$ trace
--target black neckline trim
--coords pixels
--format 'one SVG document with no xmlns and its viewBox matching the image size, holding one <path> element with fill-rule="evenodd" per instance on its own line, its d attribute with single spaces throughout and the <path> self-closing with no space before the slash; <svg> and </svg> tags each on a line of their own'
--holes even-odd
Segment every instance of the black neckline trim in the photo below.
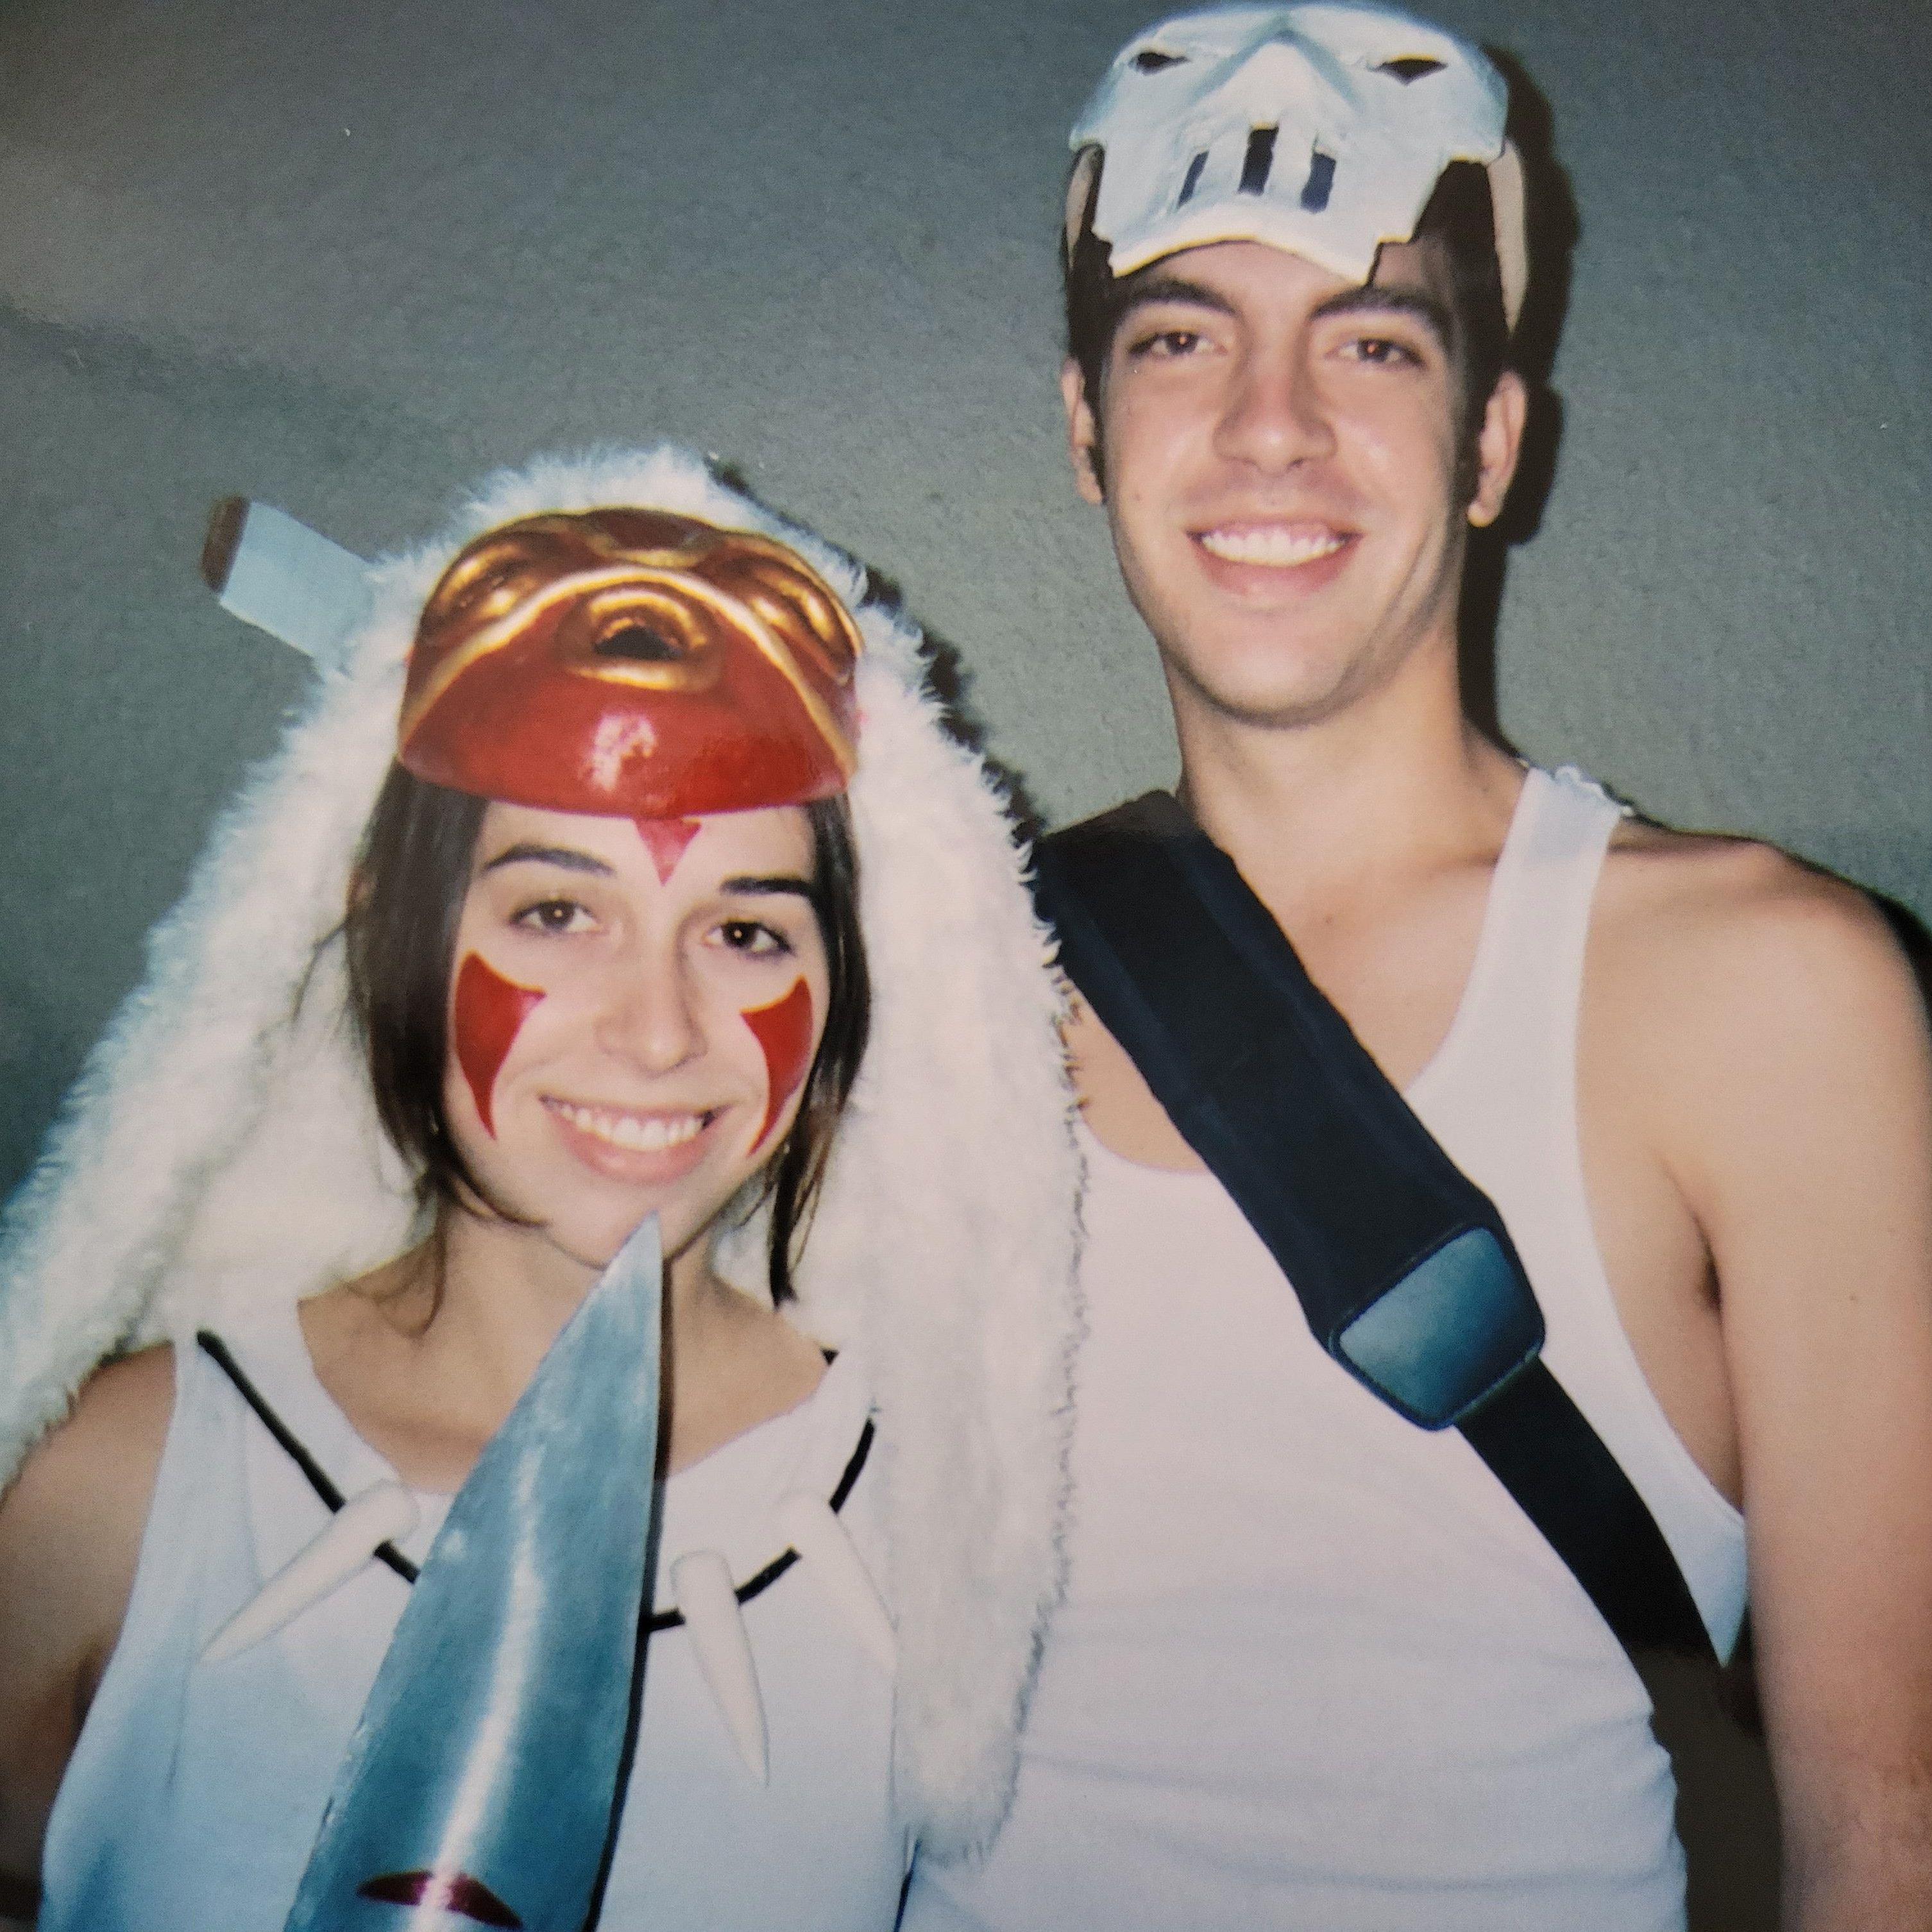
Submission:
<svg viewBox="0 0 1932 1932">
<path fill-rule="evenodd" d="M 835 1516 L 842 1510 L 868 1460 L 874 1438 L 874 1426 L 869 1417 L 862 1427 L 854 1451 L 828 1502 Z M 788 1546 L 777 1558 L 734 1589 L 736 1599 L 741 1606 L 750 1602 L 779 1580 L 800 1560 L 798 1550 Z M 682 1625 L 685 1620 L 680 1611 L 653 1612 L 646 1621 L 645 1628 L 652 1634 Z"/>
<path fill-rule="evenodd" d="M 333 1514 L 344 1507 L 344 1496 L 242 1368 L 224 1342 L 212 1330 L 197 1330 L 196 1342 L 224 1372 L 280 1448 L 290 1456 L 316 1493 Z M 386 1540 L 376 1546 L 373 1554 L 409 1584 L 415 1582 L 420 1568 Z"/>
<path fill-rule="evenodd" d="M 197 1330 L 196 1342 L 218 1366 L 332 1514 L 345 1505 L 343 1493 L 244 1371 L 224 1342 L 211 1330 Z M 868 1417 L 827 1504 L 835 1516 L 842 1510 L 868 1459 L 875 1438 L 874 1424 Z M 747 1604 L 777 1582 L 800 1560 L 796 1549 L 789 1547 L 735 1589 L 739 1605 Z M 406 1583 L 414 1583 L 420 1573 L 419 1567 L 386 1540 L 372 1552 Z M 685 1620 L 681 1612 L 674 1610 L 650 1614 L 644 1627 L 652 1634 L 679 1627 Z"/>
</svg>

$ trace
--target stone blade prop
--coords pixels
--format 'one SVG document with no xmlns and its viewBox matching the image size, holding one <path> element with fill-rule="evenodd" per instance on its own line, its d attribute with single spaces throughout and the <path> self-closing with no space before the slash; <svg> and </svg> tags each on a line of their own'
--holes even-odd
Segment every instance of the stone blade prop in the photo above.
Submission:
<svg viewBox="0 0 1932 1932">
<path fill-rule="evenodd" d="M 476 1464 L 430 1551 L 365 1705 L 286 1925 L 294 1932 L 448 1932 L 466 1923 L 542 1932 L 578 1932 L 592 1908 L 623 1766 L 651 1524 L 660 1388 L 662 1254 L 655 1217 L 632 1236 L 550 1348 L 524 1395 Z"/>
</svg>

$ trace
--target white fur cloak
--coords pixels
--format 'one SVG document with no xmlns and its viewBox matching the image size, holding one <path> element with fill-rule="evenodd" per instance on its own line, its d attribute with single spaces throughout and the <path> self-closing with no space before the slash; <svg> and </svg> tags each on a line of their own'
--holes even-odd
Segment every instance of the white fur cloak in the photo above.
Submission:
<svg viewBox="0 0 1932 1932">
<path fill-rule="evenodd" d="M 346 1012 L 339 924 L 358 836 L 392 756 L 405 658 L 422 602 L 462 544 L 510 518 L 616 503 L 656 506 L 771 535 L 793 546 L 842 594 L 861 628 L 860 768 L 850 789 L 873 1000 L 870 1042 L 798 1274 L 802 1324 L 829 1344 L 860 1346 L 875 1382 L 899 1658 L 895 1771 L 901 1801 L 928 1854 L 946 1858 L 984 1846 L 1005 1812 L 1014 1773 L 1016 1730 L 1060 1575 L 1078 1175 L 1047 935 L 1031 915 L 1021 850 L 999 790 L 978 759 L 943 732 L 916 631 L 867 594 L 861 567 L 722 484 L 692 456 L 666 448 L 547 460 L 490 480 L 440 539 L 374 569 L 371 614 L 284 739 L 218 822 L 182 902 L 151 935 L 146 974 L 89 1059 L 40 1164 L 0 1225 L 0 1483 L 110 1352 L 185 1330 L 269 1297 L 302 1298 L 396 1252 L 412 1238 L 410 1189 L 378 1126 Z"/>
</svg>

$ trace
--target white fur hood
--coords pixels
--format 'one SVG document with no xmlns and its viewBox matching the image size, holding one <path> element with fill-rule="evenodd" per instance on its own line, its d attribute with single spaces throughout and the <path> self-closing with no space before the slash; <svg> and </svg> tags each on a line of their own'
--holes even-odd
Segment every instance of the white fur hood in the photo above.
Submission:
<svg viewBox="0 0 1932 1932">
<path fill-rule="evenodd" d="M 356 840 L 392 754 L 404 661 L 421 602 L 453 554 L 474 534 L 520 515 L 618 503 L 656 506 L 772 535 L 795 547 L 844 596 L 862 629 L 860 767 L 850 788 L 873 1000 L 871 1041 L 798 1275 L 803 1324 L 829 1343 L 861 1346 L 875 1379 L 900 1659 L 896 1774 L 902 1802 L 929 1854 L 948 1857 L 984 1844 L 1003 1816 L 1012 1784 L 1016 1732 L 1059 1581 L 1078 1175 L 1046 934 L 1034 919 L 1004 800 L 978 759 L 943 731 L 915 631 L 874 601 L 859 566 L 724 485 L 694 458 L 669 448 L 546 461 L 490 480 L 440 539 L 377 568 L 371 615 L 285 737 L 217 824 L 182 902 L 152 934 L 145 976 L 88 1060 L 41 1162 L 0 1226 L 0 1482 L 110 1352 L 209 1322 L 268 1297 L 302 1297 L 395 1252 L 411 1238 L 410 1190 L 380 1131 L 349 1028 L 338 927 Z"/>
</svg>

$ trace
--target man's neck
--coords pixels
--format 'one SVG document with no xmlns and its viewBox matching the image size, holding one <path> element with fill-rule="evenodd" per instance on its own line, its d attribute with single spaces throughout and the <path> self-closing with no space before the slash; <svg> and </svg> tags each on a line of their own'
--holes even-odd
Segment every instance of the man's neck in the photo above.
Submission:
<svg viewBox="0 0 1932 1932">
<path fill-rule="evenodd" d="M 1400 680 L 1332 716 L 1305 724 L 1255 723 L 1177 702 L 1184 800 L 1202 826 L 1232 858 L 1285 928 L 1335 916 L 1363 902 L 1401 892 L 1436 868 L 1492 856 L 1504 836 L 1520 784 L 1520 766 L 1468 722 L 1448 677 Z"/>
</svg>

